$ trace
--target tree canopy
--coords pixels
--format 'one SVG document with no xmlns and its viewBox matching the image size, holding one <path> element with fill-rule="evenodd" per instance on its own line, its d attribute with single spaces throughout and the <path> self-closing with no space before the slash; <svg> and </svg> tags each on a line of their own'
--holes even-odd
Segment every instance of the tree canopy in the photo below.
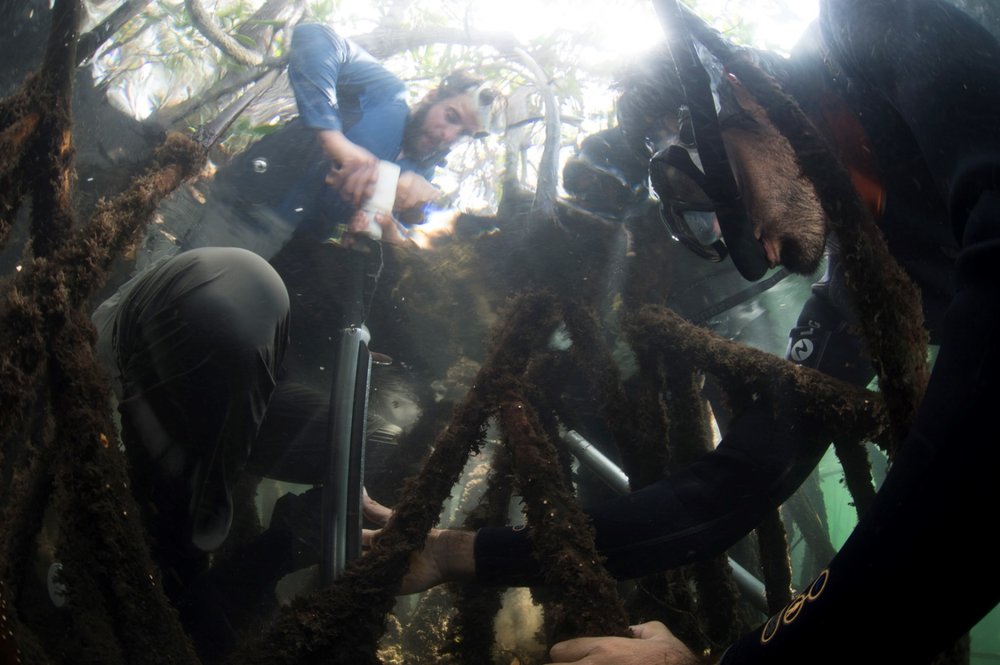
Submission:
<svg viewBox="0 0 1000 665">
<path fill-rule="evenodd" d="M 550 93 L 561 121 L 556 142 L 568 155 L 583 137 L 614 124 L 614 75 L 627 59 L 653 44 L 662 34 L 651 3 L 643 0 L 616 3 L 567 1 L 490 3 L 479 0 L 382 0 L 365 4 L 336 0 L 88 0 L 78 58 L 113 107 L 145 128 L 194 130 L 208 125 L 244 94 L 256 97 L 220 139 L 228 153 L 239 151 L 256 138 L 270 133 L 296 112 L 285 78 L 264 79 L 268 72 L 283 70 L 291 28 L 302 19 L 325 22 L 362 44 L 407 82 L 412 103 L 426 93 L 442 76 L 458 68 L 469 68 L 493 83 L 507 98 L 507 132 L 454 150 L 446 172 L 439 175 L 439 182 L 465 210 L 489 210 L 496 205 L 502 173 L 534 188 L 545 139 L 545 94 Z M 759 28 L 764 19 L 791 15 L 801 22 L 809 16 L 785 1 L 764 3 L 764 9 L 747 13 L 750 0 L 722 5 L 707 0 L 693 3 L 736 39 L 774 46 Z M 18 0 L 4 10 L 11 48 L 26 53 L 13 41 L 42 44 L 49 9 L 46 2 Z M 15 64 L 10 81 L 16 84 L 24 73 Z"/>
</svg>

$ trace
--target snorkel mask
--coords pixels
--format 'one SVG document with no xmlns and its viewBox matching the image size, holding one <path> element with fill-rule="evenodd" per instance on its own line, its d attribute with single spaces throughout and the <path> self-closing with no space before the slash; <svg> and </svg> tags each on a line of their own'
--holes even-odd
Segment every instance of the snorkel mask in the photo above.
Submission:
<svg viewBox="0 0 1000 665">
<path fill-rule="evenodd" d="M 477 115 L 479 122 L 479 130 L 472 135 L 475 140 L 485 138 L 491 134 L 502 134 L 506 127 L 506 120 L 501 95 L 486 83 L 482 83 L 472 91 L 477 107 Z"/>
<path fill-rule="evenodd" d="M 441 86 L 444 98 L 462 95 L 469 95 L 473 102 L 478 123 L 478 130 L 472 134 L 472 138 L 477 139 L 485 138 L 491 134 L 498 134 L 504 131 L 506 124 L 504 109 L 503 96 L 486 82 L 471 77 L 463 70 L 457 70 L 443 79 Z"/>
<path fill-rule="evenodd" d="M 650 180 L 661 202 L 661 213 L 675 237 L 703 258 L 720 261 L 728 255 L 743 277 L 751 281 L 759 280 L 769 268 L 769 262 L 763 247 L 755 237 L 721 137 L 720 123 L 743 112 L 733 97 L 731 84 L 725 80 L 721 64 L 713 58 L 703 44 L 730 50 L 723 38 L 689 10 L 681 8 L 677 0 L 653 0 L 664 27 L 670 52 L 686 100 L 679 110 L 677 137 L 664 149 L 655 154 L 650 163 Z M 691 33 L 696 34 L 701 43 L 697 49 Z"/>
</svg>

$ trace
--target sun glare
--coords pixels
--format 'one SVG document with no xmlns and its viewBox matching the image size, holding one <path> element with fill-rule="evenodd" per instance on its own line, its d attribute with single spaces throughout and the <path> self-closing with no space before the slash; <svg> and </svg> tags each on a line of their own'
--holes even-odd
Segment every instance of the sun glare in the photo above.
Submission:
<svg viewBox="0 0 1000 665">
<path fill-rule="evenodd" d="M 511 33 L 524 43 L 563 31 L 593 35 L 591 65 L 600 65 L 602 60 L 608 63 L 620 63 L 622 59 L 641 52 L 663 38 L 663 32 L 651 1 L 608 2 L 604 0 L 569 2 L 562 0 L 508 0 L 502 3 L 480 0 L 471 9 L 470 16 L 479 29 Z M 752 35 L 753 46 L 789 51 L 805 28 L 818 14 L 818 0 L 797 0 L 793 3 L 776 0 L 701 0 L 697 3 L 698 11 L 706 17 L 721 17 L 713 22 L 718 29 Z"/>
</svg>

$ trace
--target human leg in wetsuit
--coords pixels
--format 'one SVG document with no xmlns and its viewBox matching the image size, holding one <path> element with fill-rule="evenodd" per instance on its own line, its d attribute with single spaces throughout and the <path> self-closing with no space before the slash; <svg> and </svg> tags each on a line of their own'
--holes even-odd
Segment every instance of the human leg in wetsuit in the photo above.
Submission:
<svg viewBox="0 0 1000 665">
<path fill-rule="evenodd" d="M 105 309 L 101 343 L 121 384 L 120 411 L 135 493 L 143 507 L 156 558 L 163 570 L 165 590 L 178 606 L 188 627 L 201 627 L 214 613 L 205 611 L 206 594 L 215 593 L 205 584 L 209 553 L 221 545 L 229 533 L 233 512 L 231 489 L 245 467 L 261 475 L 280 458 L 272 446 L 262 460 L 252 461 L 259 429 L 270 406 L 287 421 L 326 419 L 320 399 L 275 399 L 277 379 L 288 337 L 289 299 L 280 278 L 264 260 L 247 251 L 230 248 L 204 248 L 186 252 L 152 268 L 127 287 L 116 308 Z M 273 531 L 259 538 L 257 556 L 241 558 L 275 570 L 253 571 L 276 580 L 288 565 L 290 537 Z M 295 406 L 300 407 L 297 417 L 289 412 Z"/>
</svg>

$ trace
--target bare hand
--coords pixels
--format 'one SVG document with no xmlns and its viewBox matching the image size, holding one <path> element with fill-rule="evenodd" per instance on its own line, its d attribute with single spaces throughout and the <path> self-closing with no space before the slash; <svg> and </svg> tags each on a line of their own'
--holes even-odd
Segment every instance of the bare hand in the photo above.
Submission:
<svg viewBox="0 0 1000 665">
<path fill-rule="evenodd" d="M 404 595 L 420 592 L 442 583 L 470 581 L 475 577 L 473 546 L 475 534 L 473 532 L 448 529 L 432 529 L 428 535 L 424 549 L 411 555 L 409 570 L 404 577 L 399 594 Z M 390 510 L 372 499 L 365 493 L 363 500 L 363 510 L 365 517 L 378 524 L 386 525 L 392 514 Z M 367 548 L 372 546 L 382 531 L 364 529 L 362 537 L 363 546 Z"/>
<path fill-rule="evenodd" d="M 335 163 L 326 177 L 326 183 L 339 192 L 340 196 L 357 208 L 374 194 L 375 186 L 378 176 L 379 159 L 366 149 L 352 142 L 339 131 L 322 131 L 320 135 L 320 141 L 326 154 Z"/>
<path fill-rule="evenodd" d="M 368 494 L 366 489 L 362 487 L 363 493 L 362 502 L 363 516 L 370 521 L 384 527 L 387 523 L 392 514 L 392 510 L 371 498 Z"/>
<path fill-rule="evenodd" d="M 405 211 L 422 206 L 437 199 L 441 195 L 440 191 L 424 178 L 411 171 L 400 173 L 397 185 L 394 209 L 400 211 Z"/>
<path fill-rule="evenodd" d="M 611 637 L 587 637 L 572 639 L 555 644 L 549 652 L 554 663 L 576 663 L 580 665 L 699 665 L 700 660 L 660 622 L 655 621 L 631 627 L 633 638 Z"/>
<path fill-rule="evenodd" d="M 356 243 L 356 235 L 369 234 L 369 219 L 365 210 L 357 210 L 349 220 L 347 232 L 341 241 L 341 245 L 345 247 L 353 247 Z M 403 244 L 407 241 L 401 234 L 392 216 L 384 213 L 375 213 L 375 221 L 381 228 L 381 241 L 392 244 Z"/>
</svg>

